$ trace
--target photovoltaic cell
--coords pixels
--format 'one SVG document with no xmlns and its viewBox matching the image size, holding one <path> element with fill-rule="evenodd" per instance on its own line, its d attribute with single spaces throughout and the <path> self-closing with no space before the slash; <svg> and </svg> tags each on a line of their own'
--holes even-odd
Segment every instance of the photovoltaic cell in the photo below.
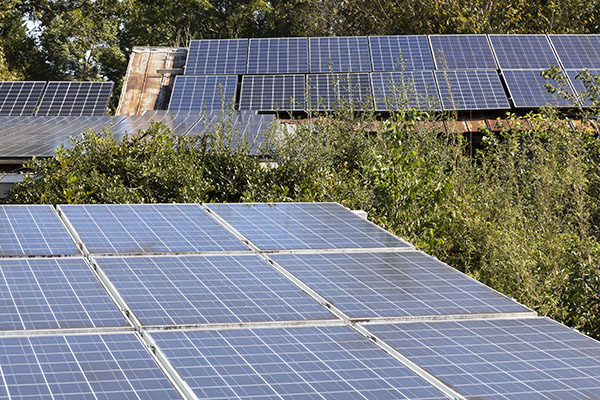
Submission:
<svg viewBox="0 0 600 400">
<path fill-rule="evenodd" d="M 2 304 L 0 308 L 0 331 L 15 330 L 108 327 L 127 326 L 126 321 L 82 258 L 0 258 L 0 300 Z"/>
<path fill-rule="evenodd" d="M 437 69 L 497 69 L 496 63 L 486 35 L 431 35 L 429 36 Z"/>
<path fill-rule="evenodd" d="M 68 219 L 89 252 L 104 254 L 135 253 L 194 252 L 209 251 L 248 250 L 245 246 L 208 215 L 206 211 L 194 204 L 116 204 L 112 205 L 62 205 L 58 207 Z"/>
<path fill-rule="evenodd" d="M 547 80 L 541 76 L 541 70 L 502 70 L 502 74 L 507 86 L 512 100 L 516 108 L 528 108 L 541 107 L 547 105 L 562 107 L 568 107 L 573 106 L 570 101 L 557 94 L 551 94 L 545 87 L 546 82 L 556 87 L 559 85 L 552 79 Z M 572 95 L 572 90 L 568 86 L 564 89 Z"/>
<path fill-rule="evenodd" d="M 242 79 L 242 83 L 239 110 L 262 110 L 266 111 L 287 110 L 304 110 L 305 106 L 305 101 L 306 83 L 304 75 L 245 75 Z"/>
<path fill-rule="evenodd" d="M 248 39 L 221 39 L 217 40 L 192 40 L 189 47 L 185 70 L 186 75 L 227 74 L 245 74 L 247 61 L 248 47 Z"/>
<path fill-rule="evenodd" d="M 308 75 L 307 82 L 310 101 L 309 108 L 315 110 L 332 110 L 346 106 L 351 106 L 358 110 L 373 109 L 373 103 L 370 78 L 368 73 L 353 74 L 330 74 Z"/>
<path fill-rule="evenodd" d="M 580 70 L 585 68 L 592 69 L 600 69 L 600 35 L 595 35 L 583 34 L 579 35 L 569 34 L 553 34 L 548 36 L 555 49 L 564 69 L 576 69 Z"/>
<path fill-rule="evenodd" d="M 371 73 L 371 79 L 374 93 L 375 109 L 379 111 L 392 110 L 405 110 L 409 109 L 428 110 L 440 109 L 441 105 L 434 77 L 433 71 L 407 71 L 405 72 L 387 72 Z"/>
<path fill-rule="evenodd" d="M 588 92 L 583 80 L 581 78 L 583 77 L 578 77 L 581 71 L 582 70 L 567 70 L 566 73 L 574 89 L 578 96 L 583 92 L 584 94 Z M 600 70 L 587 70 L 590 75 L 589 80 L 590 89 L 596 90 L 596 91 L 600 90 L 598 86 L 598 80 L 594 76 L 600 76 Z M 590 100 L 585 98 L 577 100 L 584 103 L 584 106 L 590 106 L 591 104 Z"/>
<path fill-rule="evenodd" d="M 79 253 L 75 244 L 60 221 L 52 206 L 46 205 L 2 205 L 0 209 L 0 256 L 41 255 L 71 255 Z"/>
<path fill-rule="evenodd" d="M 435 376 L 445 382 L 467 398 L 498 399 L 589 399 L 596 398 L 600 392 L 600 343 L 565 326 L 545 318 L 532 319 L 441 322 L 377 325 L 370 325 L 366 328 L 379 339 L 384 341 Z"/>
<path fill-rule="evenodd" d="M 33 115 L 44 90 L 46 82 L 40 81 L 22 81 L 18 82 L 4 81 L 0 83 L 0 116 L 18 115 L 19 116 L 29 116 Z"/>
<path fill-rule="evenodd" d="M 542 34 L 508 34 L 506 35 L 489 35 L 492 46 L 501 69 L 544 69 L 560 65 L 548 40 L 547 36 Z"/>
<path fill-rule="evenodd" d="M 411 247 L 407 243 L 337 203 L 247 203 L 245 204 L 207 204 L 208 208 L 212 210 L 262 250 L 305 249 L 353 248 L 364 248 Z"/>
<path fill-rule="evenodd" d="M 428 39 L 426 35 L 407 35 L 405 36 L 375 36 L 369 37 L 371 52 L 373 71 L 400 71 L 423 70 L 434 70 L 435 66 Z"/>
<path fill-rule="evenodd" d="M 36 115 L 45 116 L 84 116 L 97 115 L 101 116 L 105 114 L 112 91 L 113 82 L 58 82 L 49 82 L 43 95 Z"/>
<path fill-rule="evenodd" d="M 500 78 L 495 70 L 460 70 L 458 71 L 435 71 L 435 76 L 441 96 L 442 105 L 445 110 L 475 110 L 498 109 L 509 109 L 510 105 L 501 82 Z"/>
<path fill-rule="evenodd" d="M 197 396 L 202 399 L 278 399 L 282 398 L 297 399 L 321 398 L 326 399 L 440 399 L 445 398 L 442 394 L 378 347 L 347 326 L 331 327 L 212 331 L 175 331 L 150 333 L 152 337 Z"/>
<path fill-rule="evenodd" d="M 249 39 L 248 65 L 247 70 L 247 74 L 276 74 L 299 73 L 308 73 L 308 38 L 259 38 L 259 39 Z"/>
<path fill-rule="evenodd" d="M 169 105 L 169 110 L 173 111 L 194 112 L 200 112 L 204 110 L 226 110 L 231 108 L 235 103 L 235 99 L 237 87 L 237 75 L 213 75 L 195 76 L 181 75 L 176 77 Z"/>
<path fill-rule="evenodd" d="M 339 72 L 343 73 L 354 72 L 370 72 L 372 71 L 368 37 L 311 37 L 309 40 L 310 52 L 310 73 L 334 73 Z"/>
<path fill-rule="evenodd" d="M 168 400 L 181 398 L 142 344 L 133 333 L 118 334 L 51 336 L 0 338 L 0 400 L 86 400 L 90 399 L 153 400 L 163 399 Z"/>
<path fill-rule="evenodd" d="M 329 312 L 256 255 L 237 256 L 135 257 L 120 258 L 110 257 L 97 259 L 98 263 L 143 325 L 181 325 L 252 322 L 293 321 L 334 318 Z"/>
</svg>

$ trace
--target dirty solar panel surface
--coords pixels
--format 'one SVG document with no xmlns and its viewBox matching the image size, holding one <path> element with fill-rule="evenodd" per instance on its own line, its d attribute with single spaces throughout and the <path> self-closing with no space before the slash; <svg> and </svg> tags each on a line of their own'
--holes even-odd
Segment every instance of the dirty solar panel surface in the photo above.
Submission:
<svg viewBox="0 0 600 400">
<path fill-rule="evenodd" d="M 220 39 L 216 40 L 192 40 L 189 47 L 185 70 L 185 75 L 229 74 L 245 74 L 246 70 L 248 47 L 248 39 Z"/>
<path fill-rule="evenodd" d="M 34 115 L 37 105 L 41 97 L 46 84 L 44 81 L 4 81 L 0 83 L 0 116 L 29 116 Z"/>
</svg>

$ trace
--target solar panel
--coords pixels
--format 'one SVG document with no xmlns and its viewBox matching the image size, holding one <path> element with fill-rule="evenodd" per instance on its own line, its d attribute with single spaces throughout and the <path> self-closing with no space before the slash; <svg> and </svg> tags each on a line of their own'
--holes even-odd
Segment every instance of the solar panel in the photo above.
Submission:
<svg viewBox="0 0 600 400">
<path fill-rule="evenodd" d="M 186 75 L 227 74 L 245 74 L 247 61 L 248 47 L 248 39 L 221 39 L 217 40 L 192 40 L 189 46 L 185 70 Z"/>
<path fill-rule="evenodd" d="M 215 75 L 193 76 L 180 75 L 176 77 L 169 105 L 169 110 L 174 111 L 197 112 L 205 110 L 212 110 L 231 109 L 235 104 L 235 99 L 237 87 L 237 75 Z"/>
<path fill-rule="evenodd" d="M 22 81 L 18 82 L 4 81 L 0 81 L 0 116 L 14 115 L 18 115 L 22 116 L 33 115 L 46 84 L 46 82 L 40 81 Z"/>
<path fill-rule="evenodd" d="M 76 246 L 56 214 L 52 206 L 46 205 L 0 205 L 0 256 L 41 255 L 72 255 L 78 253 Z"/>
<path fill-rule="evenodd" d="M 49 82 L 43 95 L 36 115 L 61 116 L 73 116 L 104 115 L 107 110 L 108 102 L 111 95 L 113 84 L 112 82 Z"/>
<path fill-rule="evenodd" d="M 505 69 L 545 69 L 551 66 L 559 66 L 559 62 L 554 53 L 547 36 L 542 34 L 509 34 L 505 35 L 489 35 L 490 40 L 500 68 Z"/>
<path fill-rule="evenodd" d="M 217 214 L 262 250 L 305 249 L 353 248 L 364 248 L 411 247 L 407 243 L 337 203 L 246 203 L 244 204 L 207 204 L 206 206 Z"/>
<path fill-rule="evenodd" d="M 404 72 L 387 72 L 371 73 L 371 79 L 374 93 L 375 109 L 379 111 L 416 109 L 421 110 L 429 110 L 440 109 L 441 105 L 434 77 L 433 71 L 408 71 Z"/>
<path fill-rule="evenodd" d="M 567 70 L 566 73 L 575 91 L 578 95 L 583 92 L 585 94 L 588 90 L 585 86 L 584 81 L 578 77 L 580 70 Z M 589 83 L 591 86 L 591 88 L 595 88 L 595 90 L 600 90 L 600 89 L 593 78 L 595 76 L 600 76 L 600 70 L 588 70 L 591 80 Z M 584 101 L 584 106 L 590 106 L 591 104 L 590 99 L 579 99 Z"/>
<path fill-rule="evenodd" d="M 430 35 L 429 37 L 432 48 L 437 69 L 497 69 L 496 63 L 486 35 L 462 35 Z"/>
<path fill-rule="evenodd" d="M 255 255 L 236 256 L 136 257 L 119 258 L 111 257 L 96 259 L 99 265 L 109 278 L 140 322 L 145 325 L 178 325 L 309 320 L 332 319 L 334 316 L 259 257 Z"/>
<path fill-rule="evenodd" d="M 89 252 L 104 254 L 141 253 L 223 251 L 248 250 L 244 245 L 209 216 L 206 211 L 194 204 L 114 204 L 112 205 L 59 205 L 59 209 L 67 218 Z"/>
<path fill-rule="evenodd" d="M 568 34 L 553 34 L 549 36 L 564 69 L 582 69 L 586 68 L 593 69 L 600 69 L 600 35 L 594 35 L 584 34 L 580 35 Z"/>
<path fill-rule="evenodd" d="M 299 73 L 308 73 L 308 38 L 261 38 L 259 39 L 250 39 L 249 44 L 247 74 L 276 74 Z"/>
<path fill-rule="evenodd" d="M 547 105 L 551 105 L 561 107 L 568 107 L 573 105 L 570 101 L 561 97 L 557 94 L 549 93 L 545 86 L 546 82 L 556 87 L 559 85 L 553 80 L 546 80 L 541 75 L 542 70 L 503 70 L 502 74 L 505 81 L 512 100 L 516 108 L 528 108 L 541 107 Z M 571 88 L 566 87 L 567 92 L 572 94 Z"/>
<path fill-rule="evenodd" d="M 375 36 L 369 37 L 372 61 L 373 71 L 400 71 L 423 70 L 434 70 L 435 66 L 428 39 L 426 35 L 407 35 L 405 36 Z"/>
<path fill-rule="evenodd" d="M 132 400 L 181 399 L 175 389 L 141 343 L 132 332 L 119 334 L 52 336 L 0 338 L 0 365 L 2 365 L 0 384 L 0 399 L 21 400 L 32 399 L 41 400 L 128 399 Z"/>
<path fill-rule="evenodd" d="M 308 75 L 307 82 L 310 101 L 309 108 L 316 110 L 332 110 L 342 107 L 351 106 L 360 110 L 373 108 L 373 103 L 370 78 L 369 73 L 361 73 L 359 74 L 332 74 Z"/>
<path fill-rule="evenodd" d="M 330 73 L 340 72 L 344 73 L 353 72 L 370 72 L 372 71 L 368 37 L 312 37 L 309 39 L 310 53 L 310 73 Z"/>
<path fill-rule="evenodd" d="M 267 111 L 282 110 L 303 110 L 305 107 L 305 99 L 306 83 L 304 75 L 245 75 L 242 80 L 242 84 L 239 109 L 242 110 L 263 110 Z"/>
<path fill-rule="evenodd" d="M 440 399 L 445 398 L 442 394 L 378 347 L 347 326 L 331 327 L 213 331 L 180 331 L 158 332 L 150 334 L 199 399 L 253 399 L 257 398 L 272 399 L 278 398 L 301 399 L 317 398 L 338 399 Z"/>
<path fill-rule="evenodd" d="M 509 109 L 510 105 L 497 72 L 490 70 L 478 70 L 468 71 L 465 70 L 461 71 L 435 71 L 435 76 L 441 96 L 442 105 L 445 110 L 476 110 L 499 109 Z"/>
<path fill-rule="evenodd" d="M 598 342 L 551 320 L 544 318 L 517 320 L 493 320 L 417 323 L 389 325 L 368 325 L 368 330 L 438 378 L 445 382 L 467 398 L 504 399 L 525 399 L 536 398 L 555 399 L 596 398 L 600 392 L 600 347 Z"/>
<path fill-rule="evenodd" d="M 0 297 L 2 305 L 0 309 L 0 330 L 16 330 L 107 327 L 126 326 L 126 321 L 82 258 L 63 258 L 0 258 Z"/>
</svg>

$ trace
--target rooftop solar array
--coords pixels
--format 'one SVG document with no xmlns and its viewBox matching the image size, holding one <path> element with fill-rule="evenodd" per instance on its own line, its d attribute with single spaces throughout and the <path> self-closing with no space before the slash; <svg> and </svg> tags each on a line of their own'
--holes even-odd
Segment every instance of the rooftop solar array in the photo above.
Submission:
<svg viewBox="0 0 600 400">
<path fill-rule="evenodd" d="M 510 106 L 499 76 L 495 70 L 463 70 L 449 71 L 435 71 L 435 76 L 440 92 L 442 105 L 445 110 L 472 110 L 505 109 L 510 108 Z"/>
<path fill-rule="evenodd" d="M 373 102 L 370 78 L 369 73 L 355 73 L 353 74 L 330 74 L 308 75 L 307 80 L 309 99 L 310 99 L 309 108 L 316 110 L 332 110 L 344 107 L 352 107 L 357 110 L 373 109 Z"/>
<path fill-rule="evenodd" d="M 308 72 L 308 38 L 261 38 L 259 39 L 250 39 L 249 44 L 247 74 L 273 74 L 304 73 Z"/>
<path fill-rule="evenodd" d="M 386 72 L 372 73 L 371 78 L 373 89 L 375 105 L 375 110 L 404 110 L 409 109 L 432 110 L 441 108 L 441 104 L 433 71 L 407 71 L 405 72 Z"/>
<path fill-rule="evenodd" d="M 169 105 L 169 110 L 175 111 L 194 112 L 199 112 L 205 110 L 226 110 L 234 107 L 237 87 L 237 75 L 214 75 L 192 76 L 176 76 Z"/>
<path fill-rule="evenodd" d="M 515 108 L 530 108 L 541 107 L 545 105 L 551 105 L 561 107 L 569 107 L 574 105 L 570 101 L 562 97 L 558 94 L 552 94 L 546 89 L 545 84 L 549 84 L 556 87 L 561 86 L 551 79 L 547 80 L 541 76 L 541 70 L 503 70 L 502 73 Z M 567 86 L 563 88 L 567 93 L 572 94 L 571 88 Z"/>
<path fill-rule="evenodd" d="M 225 39 L 223 40 L 192 40 L 189 46 L 185 70 L 185 75 L 229 74 L 242 74 L 246 73 L 246 68 L 248 49 L 248 39 Z"/>
<path fill-rule="evenodd" d="M 549 37 L 560 60 L 564 69 L 600 69 L 600 35 L 595 35 L 551 34 Z"/>
<path fill-rule="evenodd" d="M 496 69 L 497 67 L 495 59 L 486 35 L 431 35 L 429 37 L 437 69 Z"/>
<path fill-rule="evenodd" d="M 489 35 L 491 43 L 501 69 L 545 69 L 551 66 L 560 66 L 558 59 L 557 59 L 546 35 L 540 34 L 524 35 L 511 35 Z"/>
<path fill-rule="evenodd" d="M 368 37 L 310 37 L 310 73 L 327 73 L 370 72 L 372 71 Z"/>
<path fill-rule="evenodd" d="M 240 110 L 264 110 L 268 111 L 285 110 L 303 110 L 305 106 L 306 81 L 304 75 L 245 75 L 243 78 L 239 106 Z"/>
<path fill-rule="evenodd" d="M 43 95 L 38 109 L 36 115 L 61 116 L 74 116 L 103 115 L 106 113 L 113 86 L 113 82 L 58 82 L 49 82 Z"/>
<path fill-rule="evenodd" d="M 369 37 L 372 61 L 372 71 L 400 71 L 423 70 L 434 70 L 435 66 L 427 35 L 408 35 L 406 36 L 375 36 Z"/>
<path fill-rule="evenodd" d="M 0 81 L 0 116 L 14 115 L 21 116 L 33 116 L 47 82 L 29 81 L 15 82 L 7 81 Z"/>
</svg>

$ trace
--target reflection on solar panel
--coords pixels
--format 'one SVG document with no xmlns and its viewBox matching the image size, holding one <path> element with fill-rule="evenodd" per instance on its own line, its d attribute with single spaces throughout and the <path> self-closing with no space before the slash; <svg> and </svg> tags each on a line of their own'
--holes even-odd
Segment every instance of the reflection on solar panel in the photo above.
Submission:
<svg viewBox="0 0 600 400">
<path fill-rule="evenodd" d="M 410 247 L 407 243 L 365 219 L 358 216 L 346 208 L 336 203 L 247 203 L 243 204 L 207 204 L 207 207 L 216 213 L 228 223 L 262 250 L 295 249 L 361 248 Z"/>
<path fill-rule="evenodd" d="M 205 110 L 218 110 L 231 108 L 235 103 L 235 98 L 237 86 L 237 75 L 220 75 L 186 76 L 176 76 L 169 107 L 169 110 L 173 111 L 198 112 Z"/>
<path fill-rule="evenodd" d="M 497 109 L 508 109 L 510 106 L 503 87 L 497 72 L 489 70 L 478 70 L 476 71 L 435 71 L 435 77 L 440 91 L 443 108 L 447 110 L 474 110 Z"/>
<path fill-rule="evenodd" d="M 0 363 L 2 370 L 0 385 L 0 398 L 16 400 L 37 399 L 42 400 L 127 399 L 133 400 L 182 399 L 140 342 L 133 333 L 119 334 L 52 336 L 0 338 Z"/>
<path fill-rule="evenodd" d="M 248 61 L 247 74 L 272 74 L 295 73 L 308 73 L 308 38 L 261 38 L 259 39 L 250 39 L 249 44 Z"/>
<path fill-rule="evenodd" d="M 530 319 L 417 323 L 390 325 L 368 325 L 368 330 L 409 358 L 468 398 L 502 399 L 513 398 L 525 399 L 536 398 L 560 399 L 575 398 L 596 398 L 600 392 L 600 356 L 598 342 L 551 320 L 543 318 Z"/>
<path fill-rule="evenodd" d="M 46 82 L 31 81 L 19 82 L 4 81 L 0 83 L 0 115 L 4 116 L 9 115 L 18 115 L 22 116 L 33 115 L 46 84 Z"/>
<path fill-rule="evenodd" d="M 291 398 L 381 399 L 386 398 L 443 399 L 443 395 L 396 360 L 347 326 L 336 327 L 214 331 L 158 332 L 151 335 L 199 399 L 217 399 Z"/>
<path fill-rule="evenodd" d="M 375 110 L 404 110 L 413 108 L 421 110 L 432 110 L 441 108 L 440 101 L 433 73 L 433 71 L 407 71 L 405 72 L 391 72 L 371 73 L 371 79 L 373 86 L 375 105 Z"/>
<path fill-rule="evenodd" d="M 421 252 L 381 252 L 379 253 L 334 253 L 285 255 L 276 253 L 271 258 L 332 303 L 351 318 L 369 318 L 487 313 L 531 312 L 527 308 L 431 257 Z"/>
<path fill-rule="evenodd" d="M 291 321 L 334 318 L 329 312 L 256 255 L 238 256 L 215 256 L 98 258 L 98 263 L 143 325 L 181 325 L 248 322 Z"/>
<path fill-rule="evenodd" d="M 305 106 L 305 98 L 306 84 L 304 75 L 244 75 L 242 81 L 242 85 L 240 99 L 240 110 L 263 110 L 267 111 L 282 110 L 303 110 Z"/>
<path fill-rule="evenodd" d="M 562 107 L 567 107 L 572 106 L 571 102 L 557 94 L 550 93 L 545 87 L 546 83 L 556 87 L 560 86 L 556 82 L 550 79 L 546 80 L 541 75 L 542 70 L 503 70 L 502 73 L 510 94 L 512 100 L 516 108 L 526 108 L 541 107 L 545 105 L 550 105 Z M 573 94 L 571 90 L 568 86 L 564 88 L 569 94 Z"/>
<path fill-rule="evenodd" d="M 585 68 L 594 69 L 600 68 L 600 35 L 591 35 L 585 34 L 581 35 L 567 34 L 553 34 L 548 36 L 555 49 L 564 69 L 578 69 L 580 70 Z"/>
<path fill-rule="evenodd" d="M 0 330 L 46 329 L 67 328 L 114 327 L 127 325 L 125 320 L 82 258 L 0 258 L 0 297 L 2 305 L 0 309 Z"/>
<path fill-rule="evenodd" d="M 486 35 L 429 35 L 437 69 L 497 69 L 496 63 Z"/>
<path fill-rule="evenodd" d="M 307 82 L 310 101 L 309 108 L 316 110 L 332 110 L 342 107 L 351 106 L 357 109 L 373 109 L 373 103 L 370 78 L 369 73 L 362 73 L 360 74 L 332 74 L 308 75 Z"/>
<path fill-rule="evenodd" d="M 373 71 L 399 71 L 422 70 L 431 70 L 435 69 L 433 58 L 427 36 L 423 35 L 409 35 L 405 36 L 377 36 L 369 37 L 373 67 Z"/>
<path fill-rule="evenodd" d="M 555 55 L 546 35 L 540 34 L 534 34 L 530 35 L 524 34 L 512 34 L 508 35 L 489 35 L 490 40 L 498 61 L 500 68 L 505 69 L 546 69 L 553 65 L 559 67 L 559 62 Z"/>
<path fill-rule="evenodd" d="M 368 72 L 372 71 L 369 46 L 367 37 L 310 37 L 310 73 L 351 72 Z"/>
<path fill-rule="evenodd" d="M 2 205 L 0 209 L 0 256 L 39 255 L 72 255 L 78 252 L 74 243 L 51 206 L 47 205 Z"/>
<path fill-rule="evenodd" d="M 49 82 L 43 95 L 36 115 L 75 116 L 104 115 L 107 110 L 108 102 L 111 95 L 113 84 L 112 82 Z"/>
<path fill-rule="evenodd" d="M 246 250 L 245 246 L 209 216 L 206 211 L 194 204 L 116 204 L 114 205 L 62 205 L 58 208 L 64 213 L 89 252 L 105 254 L 124 253 L 183 252 Z"/>
<path fill-rule="evenodd" d="M 592 96 L 596 91 L 600 90 L 600 86 L 598 85 L 598 81 L 594 76 L 600 76 L 600 70 L 588 70 L 589 75 L 588 79 L 588 85 L 587 89 L 583 79 L 585 75 L 579 76 L 582 71 L 578 70 L 567 70 L 566 73 L 573 87 L 579 98 L 578 101 L 584 103 L 584 106 L 590 106 L 591 102 L 589 98 L 586 98 L 588 90 L 592 90 Z M 579 95 L 582 93 L 583 97 Z"/>
<path fill-rule="evenodd" d="M 227 40 L 192 40 L 189 47 L 185 70 L 185 75 L 227 74 L 242 74 L 246 73 L 246 68 L 248 48 L 248 39 L 229 39 Z"/>
</svg>

